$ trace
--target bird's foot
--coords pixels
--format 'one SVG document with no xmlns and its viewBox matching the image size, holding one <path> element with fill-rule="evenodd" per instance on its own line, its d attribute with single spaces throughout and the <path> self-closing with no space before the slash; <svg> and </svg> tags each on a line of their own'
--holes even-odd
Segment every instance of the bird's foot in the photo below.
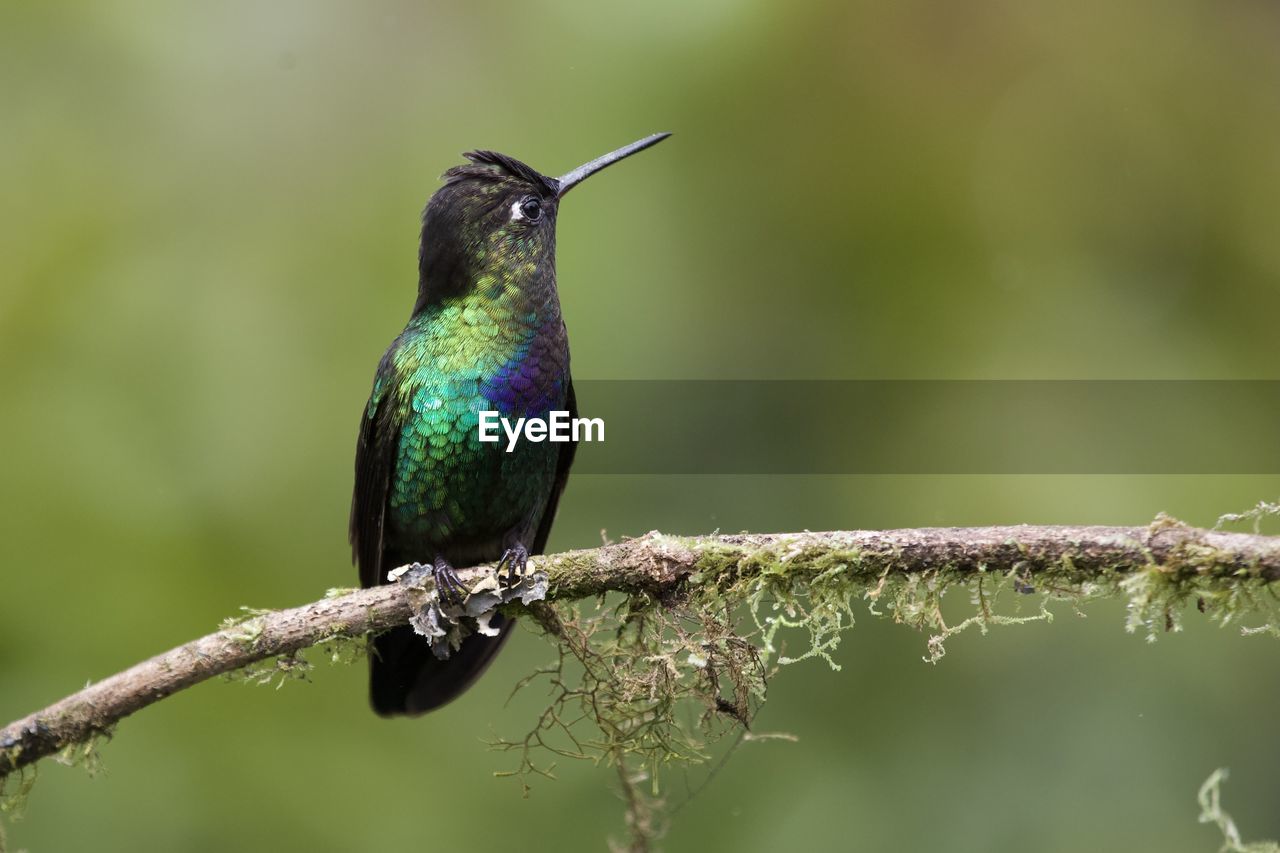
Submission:
<svg viewBox="0 0 1280 853">
<path fill-rule="evenodd" d="M 433 571 L 438 598 L 442 605 L 452 607 L 460 607 L 471 591 L 462 582 L 454 567 L 441 557 L 437 557 L 434 562 Z"/>
<path fill-rule="evenodd" d="M 524 579 L 527 571 L 529 555 L 524 545 L 518 543 L 506 550 L 495 567 L 495 572 L 500 586 L 504 585 L 502 574 L 504 566 L 507 570 L 505 586 L 512 587 Z"/>
</svg>

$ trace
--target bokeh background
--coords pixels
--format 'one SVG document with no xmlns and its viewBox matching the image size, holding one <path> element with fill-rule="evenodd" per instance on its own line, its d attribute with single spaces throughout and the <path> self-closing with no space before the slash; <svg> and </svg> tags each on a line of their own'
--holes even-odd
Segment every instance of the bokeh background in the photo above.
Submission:
<svg viewBox="0 0 1280 853">
<path fill-rule="evenodd" d="M 1280 254 L 1275 210 L 1280 193 L 1280 7 L 1264 2 L 971 0 L 965 4 L 650 0 L 647 4 L 444 2 L 3 2 L 0 8 L 0 717 L 9 719 L 205 630 L 243 606 L 290 606 L 354 581 L 345 538 L 355 428 L 379 354 L 402 325 L 414 297 L 417 215 L 441 173 L 471 147 L 496 147 L 554 173 L 654 130 L 678 135 L 573 194 L 560 219 L 560 284 L 579 378 L 1277 378 Z M 1201 619 L 1151 645 L 1125 633 L 1119 603 L 1035 625 L 954 639 L 940 665 L 923 664 L 924 637 L 867 615 L 845 638 L 838 674 L 815 662 L 784 669 L 757 724 L 800 740 L 746 744 L 676 819 L 666 850 L 815 848 L 973 851 L 1216 850 L 1219 835 L 1196 822 L 1195 790 L 1216 766 L 1232 768 L 1225 802 L 1249 837 L 1280 837 L 1274 711 L 1280 701 L 1277 642 L 1212 628 Z M 47 765 L 9 845 L 30 850 L 342 850 L 494 846 L 590 851 L 623 834 L 611 771 L 568 764 L 524 800 L 482 740 L 524 731 L 532 704 L 501 706 L 512 684 L 552 652 L 525 632 L 467 697 L 426 720 L 381 722 L 366 708 L 364 667 L 324 667 L 279 691 L 217 681 L 183 693 L 125 722 L 104 752 L 105 774 Z M 1199 525 L 1280 494 L 1277 476 L 591 477 L 572 480 L 551 545 L 564 549 L 637 533 L 1054 522 L 1144 524 L 1162 510 Z"/>
</svg>

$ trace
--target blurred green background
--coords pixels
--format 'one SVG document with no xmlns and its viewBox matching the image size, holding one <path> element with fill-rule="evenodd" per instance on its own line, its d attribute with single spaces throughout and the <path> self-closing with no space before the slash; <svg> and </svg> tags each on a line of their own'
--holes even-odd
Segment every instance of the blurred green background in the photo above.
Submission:
<svg viewBox="0 0 1280 853">
<path fill-rule="evenodd" d="M 1275 209 L 1280 193 L 1280 6 L 1262 2 L 972 0 L 964 4 L 651 0 L 648 4 L 401 2 L 0 3 L 0 453 L 0 716 L 7 720 L 212 627 L 242 605 L 287 606 L 354 582 L 345 537 L 356 423 L 378 358 L 414 300 L 417 217 L 439 174 L 471 147 L 495 147 L 554 173 L 657 129 L 678 135 L 573 194 L 560 217 L 560 286 L 579 378 L 1276 378 L 1280 261 Z M 747 744 L 674 822 L 666 850 L 827 848 L 971 851 L 1216 850 L 1217 831 L 1196 825 L 1195 790 L 1217 765 L 1233 769 L 1225 800 L 1248 837 L 1280 836 L 1274 715 L 1280 696 L 1276 641 L 1215 629 L 1200 619 L 1151 645 L 1124 633 L 1119 603 L 1077 618 L 957 638 L 939 666 L 923 664 L 924 637 L 866 616 L 845 639 L 839 674 L 809 662 L 780 673 L 757 726 L 797 734 L 799 742 Z M 519 845 L 522 849 L 592 850 L 623 834 L 611 771 L 565 764 L 526 801 L 482 739 L 523 733 L 537 696 L 499 710 L 513 682 L 551 655 L 550 646 L 523 632 L 476 689 L 441 713 L 417 721 L 381 722 L 366 708 L 364 667 L 326 668 L 277 692 L 216 681 L 181 694 L 125 722 L 105 750 L 105 775 L 47 765 L 9 845 L 32 850 L 341 850 Z M 570 481 L 552 546 L 588 547 L 607 534 L 1054 522 L 1144 524 L 1162 510 L 1199 525 L 1280 494 L 1279 477 L 580 477 Z"/>
</svg>

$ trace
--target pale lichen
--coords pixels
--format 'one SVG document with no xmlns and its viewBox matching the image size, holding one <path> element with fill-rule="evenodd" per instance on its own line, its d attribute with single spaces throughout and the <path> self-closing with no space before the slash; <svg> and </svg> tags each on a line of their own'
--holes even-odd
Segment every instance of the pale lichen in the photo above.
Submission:
<svg viewBox="0 0 1280 853">
<path fill-rule="evenodd" d="M 1252 532 L 1256 534 L 1261 533 L 1262 524 L 1266 519 L 1280 517 L 1280 502 L 1272 502 L 1263 500 L 1258 502 L 1254 507 L 1239 513 L 1229 513 L 1221 515 L 1216 522 L 1214 529 L 1218 530 L 1230 523 L 1236 523 L 1244 521 L 1251 522 Z"/>
<path fill-rule="evenodd" d="M 416 633 L 424 638 L 438 659 L 445 660 L 458 650 L 465 638 L 475 633 L 487 636 L 498 636 L 501 624 L 491 624 L 501 607 L 518 602 L 525 606 L 545 600 L 548 587 L 548 576 L 543 572 L 529 570 L 509 584 L 495 572 L 484 575 L 469 586 L 464 600 L 458 603 L 444 604 L 437 595 L 425 599 L 409 620 Z M 433 568 L 419 567 L 421 572 L 399 569 L 389 575 L 392 580 L 403 583 L 421 585 L 422 581 L 433 577 Z"/>
<path fill-rule="evenodd" d="M 1243 842 L 1239 831 L 1232 817 L 1222 809 L 1220 791 L 1221 785 L 1228 777 L 1228 771 L 1224 768 L 1219 768 L 1213 772 L 1201 787 L 1198 794 L 1198 800 L 1201 810 L 1199 823 L 1214 823 L 1223 835 L 1223 843 L 1219 849 L 1219 853 L 1280 853 L 1280 845 L 1273 841 L 1254 842 L 1248 843 Z"/>
</svg>

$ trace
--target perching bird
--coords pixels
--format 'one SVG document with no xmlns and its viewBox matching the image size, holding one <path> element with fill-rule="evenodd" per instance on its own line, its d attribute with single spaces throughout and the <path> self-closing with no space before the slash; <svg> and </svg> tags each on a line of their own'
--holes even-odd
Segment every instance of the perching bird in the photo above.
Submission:
<svg viewBox="0 0 1280 853">
<path fill-rule="evenodd" d="M 592 161 L 559 178 L 546 177 L 512 157 L 485 150 L 464 154 L 470 164 L 450 169 L 424 211 L 419 256 L 418 295 L 409 322 L 381 359 L 359 431 L 349 535 L 363 587 L 387 582 L 387 571 L 411 563 L 431 565 L 440 596 L 457 601 L 465 594 L 454 569 L 496 561 L 508 571 L 508 582 L 524 571 L 528 555 L 542 553 L 575 452 L 575 444 L 523 441 L 509 453 L 504 442 L 482 443 L 477 432 L 479 411 L 498 411 L 503 418 L 546 417 L 555 410 L 577 417 L 567 337 L 556 286 L 555 233 L 559 202 L 569 190 L 594 173 L 667 137 L 666 133 L 650 136 Z M 484 670 L 504 643 L 513 623 L 496 616 L 497 636 L 469 635 L 448 660 L 438 660 L 424 638 L 405 625 L 375 638 L 371 653 L 371 703 L 379 715 L 422 714 L 459 696 Z"/>
</svg>

